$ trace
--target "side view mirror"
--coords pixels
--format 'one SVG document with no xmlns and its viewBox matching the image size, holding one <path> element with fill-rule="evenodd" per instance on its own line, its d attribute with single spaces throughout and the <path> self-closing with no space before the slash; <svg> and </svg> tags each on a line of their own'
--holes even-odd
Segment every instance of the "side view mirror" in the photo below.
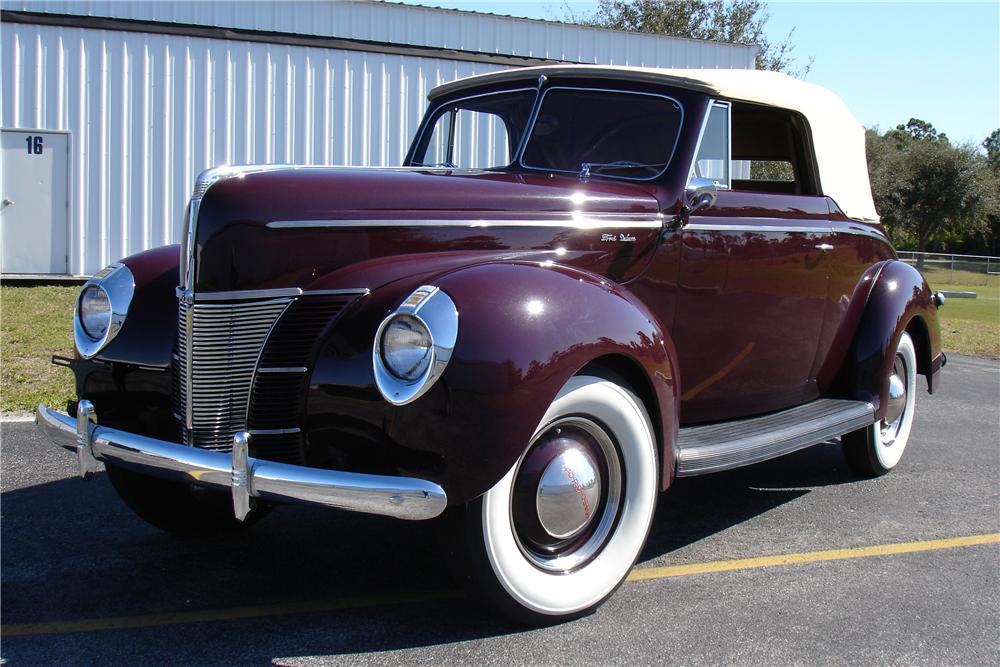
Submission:
<svg viewBox="0 0 1000 667">
<path fill-rule="evenodd" d="M 713 181 L 705 178 L 693 178 L 688 184 L 685 190 L 684 212 L 686 217 L 703 208 L 712 206 L 716 203 L 718 192 L 716 185 Z"/>
</svg>

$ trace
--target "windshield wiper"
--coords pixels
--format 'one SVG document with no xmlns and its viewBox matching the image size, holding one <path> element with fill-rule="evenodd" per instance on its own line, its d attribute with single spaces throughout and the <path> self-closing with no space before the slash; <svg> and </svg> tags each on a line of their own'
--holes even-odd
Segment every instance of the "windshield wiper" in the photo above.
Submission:
<svg viewBox="0 0 1000 667">
<path fill-rule="evenodd" d="M 579 175 L 581 177 L 589 177 L 591 173 L 597 171 L 610 170 L 614 171 L 619 170 L 638 169 L 653 168 L 658 170 L 664 167 L 666 163 L 643 163 L 625 160 L 606 163 L 586 162 L 581 164 Z"/>
</svg>

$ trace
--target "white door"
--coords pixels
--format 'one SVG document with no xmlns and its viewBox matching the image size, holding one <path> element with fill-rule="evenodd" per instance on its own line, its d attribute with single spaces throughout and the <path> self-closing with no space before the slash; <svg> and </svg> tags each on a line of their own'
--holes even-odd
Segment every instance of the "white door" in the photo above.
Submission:
<svg viewBox="0 0 1000 667">
<path fill-rule="evenodd" d="M 0 211 L 0 244 L 2 248 L 2 264 L 0 271 L 4 274 L 68 274 L 69 134 L 62 132 L 2 129 L 2 201 Z"/>
</svg>

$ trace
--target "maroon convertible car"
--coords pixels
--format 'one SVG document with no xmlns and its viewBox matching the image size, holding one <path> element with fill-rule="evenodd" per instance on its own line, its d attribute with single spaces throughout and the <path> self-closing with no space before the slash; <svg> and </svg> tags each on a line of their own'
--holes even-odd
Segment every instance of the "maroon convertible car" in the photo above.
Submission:
<svg viewBox="0 0 1000 667">
<path fill-rule="evenodd" d="M 119 496 L 140 516 L 167 531 L 211 533 L 248 524 L 282 503 L 303 503 L 414 520 L 438 518 L 463 580 L 504 613 L 527 623 L 546 623 L 590 613 L 622 583 L 645 543 L 658 497 L 677 479 L 761 462 L 841 435 L 846 461 L 861 475 L 885 474 L 901 460 L 913 423 L 918 373 L 934 392 L 942 365 L 937 309 L 943 302 L 914 269 L 898 260 L 878 221 L 868 182 L 862 129 L 835 94 L 772 72 L 555 66 L 502 71 L 436 87 L 403 167 L 386 169 L 278 166 L 219 167 L 200 176 L 187 209 L 182 244 L 141 253 L 105 268 L 83 286 L 74 316 L 76 395 L 66 414 L 39 405 L 36 421 L 56 443 L 77 453 L 84 478 L 102 461 Z"/>
</svg>

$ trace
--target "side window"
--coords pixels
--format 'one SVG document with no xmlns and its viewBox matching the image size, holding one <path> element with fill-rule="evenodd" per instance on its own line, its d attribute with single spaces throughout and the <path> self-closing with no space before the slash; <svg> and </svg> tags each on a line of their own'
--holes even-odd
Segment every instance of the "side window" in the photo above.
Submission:
<svg viewBox="0 0 1000 667">
<path fill-rule="evenodd" d="M 807 124 L 798 113 L 782 109 L 734 102 L 732 109 L 732 188 L 736 190 L 804 195 L 817 195 L 819 191 Z"/>
<path fill-rule="evenodd" d="M 455 119 L 455 155 L 457 165 L 461 168 L 488 168 L 508 165 L 511 160 L 511 151 L 508 133 L 504 122 L 497 114 L 466 109 L 462 109 L 457 112 Z"/>
<path fill-rule="evenodd" d="M 435 124 L 424 154 L 422 164 L 429 166 L 449 166 L 454 165 L 454 138 L 453 133 L 455 112 L 451 110 L 442 114 Z"/>
<path fill-rule="evenodd" d="M 457 168 L 491 168 L 505 166 L 510 163 L 512 150 L 506 126 L 502 118 L 492 113 L 467 109 L 452 109 L 441 116 L 435 125 L 426 150 L 424 164 Z"/>
<path fill-rule="evenodd" d="M 714 101 L 711 106 L 693 169 L 693 177 L 711 179 L 719 188 L 730 188 L 730 103 Z"/>
</svg>

